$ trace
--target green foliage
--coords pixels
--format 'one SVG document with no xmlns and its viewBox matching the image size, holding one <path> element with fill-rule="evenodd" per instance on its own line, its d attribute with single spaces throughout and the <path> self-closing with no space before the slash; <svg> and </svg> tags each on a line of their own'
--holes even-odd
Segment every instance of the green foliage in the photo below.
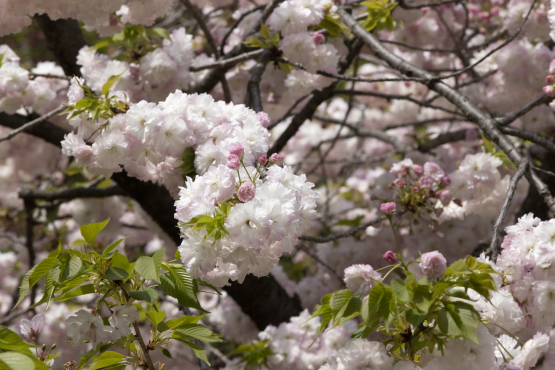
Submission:
<svg viewBox="0 0 555 370">
<path fill-rule="evenodd" d="M 260 31 L 259 36 L 255 36 L 243 42 L 246 46 L 254 48 L 269 48 L 267 49 L 276 48 L 276 50 L 279 46 L 279 34 L 276 32 L 271 32 L 268 26 L 263 23 L 261 23 Z"/>
<path fill-rule="evenodd" d="M 321 316 L 322 322 L 319 332 L 328 327 L 332 328 L 359 315 L 364 319 L 352 337 L 364 338 L 374 331 L 380 332 L 385 338 L 385 343 L 393 345 L 390 351 L 398 360 L 415 361 L 415 352 L 426 349 L 442 351 L 446 341 L 457 338 L 468 339 L 477 342 L 476 331 L 481 322 L 479 313 L 475 310 L 467 293 L 469 288 L 482 295 L 485 299 L 489 299 L 491 291 L 495 290 L 496 286 L 492 276 L 495 272 L 489 264 L 479 262 L 473 257 L 468 257 L 451 264 L 441 278 L 434 281 L 423 278 L 419 280 L 403 265 L 395 265 L 391 268 L 403 268 L 406 279 L 393 279 L 390 285 L 377 281 L 364 302 L 360 297 L 345 289 L 327 295 L 322 298 L 322 303 L 315 308 L 312 318 Z"/>
<path fill-rule="evenodd" d="M 505 152 L 501 150 L 497 150 L 494 143 L 486 138 L 484 134 L 481 134 L 482 140 L 482 145 L 484 152 L 492 155 L 492 156 L 501 160 L 502 164 L 505 169 L 514 168 L 514 163 L 510 159 Z"/>
<path fill-rule="evenodd" d="M 161 281 L 160 288 L 164 293 L 177 299 L 180 304 L 186 307 L 191 307 L 199 310 L 204 311 L 200 305 L 197 297 L 198 285 L 194 279 L 187 273 L 183 265 L 175 264 L 162 263 L 162 268 L 168 271 L 167 273 L 160 275 Z"/>
<path fill-rule="evenodd" d="M 104 221 L 99 223 L 93 223 L 81 226 L 80 228 L 81 234 L 85 240 L 89 243 L 93 243 L 96 237 L 104 228 L 108 223 L 110 221 L 110 217 Z"/>
<path fill-rule="evenodd" d="M 344 24 L 339 16 L 335 13 L 327 12 L 324 17 L 320 24 L 315 28 L 320 29 L 326 29 L 328 32 L 330 37 L 346 37 L 350 38 L 352 34 L 351 33 L 349 28 Z"/>
<path fill-rule="evenodd" d="M 194 164 L 195 156 L 195 152 L 192 147 L 188 147 L 184 149 L 184 150 L 180 158 L 182 164 L 177 167 L 184 176 L 188 176 L 192 177 L 196 176 Z"/>
<path fill-rule="evenodd" d="M 194 230 L 206 229 L 206 233 L 204 240 L 210 237 L 214 237 L 214 240 L 222 239 L 224 236 L 229 235 L 224 223 L 226 218 L 229 214 L 231 206 L 228 202 L 221 202 L 216 209 L 213 217 L 202 215 L 194 217 L 188 222 L 178 225 L 181 227 L 187 226 Z"/>
<path fill-rule="evenodd" d="M 105 368 L 109 367 L 111 369 L 121 369 L 125 368 L 126 364 L 124 360 L 126 356 L 116 352 L 110 351 L 106 351 L 97 357 L 91 364 L 88 370 L 96 370 Z M 119 365 L 121 366 L 114 366 Z"/>
<path fill-rule="evenodd" d="M 241 345 L 234 350 L 231 354 L 232 355 L 238 354 L 242 355 L 242 359 L 241 363 L 246 363 L 245 369 L 249 370 L 252 369 L 268 368 L 267 358 L 273 354 L 268 346 L 267 341 L 261 341 L 256 343 L 247 345 L 245 344 Z"/>
<path fill-rule="evenodd" d="M 371 31 L 375 29 L 379 31 L 386 29 L 393 31 L 396 25 L 396 22 L 392 16 L 391 13 L 398 4 L 395 2 L 389 2 L 389 0 L 368 0 L 359 4 L 367 7 L 368 16 L 365 20 L 361 21 L 361 24 L 366 30 Z"/>
<path fill-rule="evenodd" d="M 30 348 L 36 348 L 37 346 L 26 343 L 19 335 L 6 327 L 0 325 L 0 370 L 48 370 L 48 365 L 36 358 Z"/>
<path fill-rule="evenodd" d="M 109 37 L 105 37 L 92 47 L 101 52 L 105 52 L 115 49 L 120 52 L 114 59 L 123 60 L 129 62 L 135 62 L 148 53 L 161 46 L 164 39 L 170 39 L 168 31 L 163 28 L 147 28 L 141 25 L 135 25 L 127 24 L 121 32 Z"/>
</svg>

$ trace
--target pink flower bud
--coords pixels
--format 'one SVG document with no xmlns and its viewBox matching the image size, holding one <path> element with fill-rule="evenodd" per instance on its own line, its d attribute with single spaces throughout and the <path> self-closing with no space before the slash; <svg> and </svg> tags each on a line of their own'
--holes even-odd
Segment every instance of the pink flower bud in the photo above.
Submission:
<svg viewBox="0 0 555 370">
<path fill-rule="evenodd" d="M 452 199 L 452 195 L 450 191 L 448 190 L 443 190 L 445 191 L 441 192 L 439 198 L 441 202 L 444 206 L 446 206 L 450 203 Z"/>
<path fill-rule="evenodd" d="M 279 160 L 280 162 L 281 156 L 277 153 L 275 153 L 270 156 L 270 161 L 274 163 L 278 162 Z"/>
<path fill-rule="evenodd" d="M 118 25 L 119 24 L 119 20 L 118 17 L 114 16 L 110 16 L 109 21 L 109 25 L 113 27 Z"/>
<path fill-rule="evenodd" d="M 237 192 L 237 193 L 239 200 L 245 203 L 251 200 L 255 197 L 255 187 L 253 183 L 249 181 L 245 181 L 239 188 Z"/>
<path fill-rule="evenodd" d="M 391 264 L 393 264 L 397 262 L 397 258 L 394 252 L 390 251 L 387 251 L 383 256 L 384 259 Z"/>
<path fill-rule="evenodd" d="M 419 176 L 423 174 L 423 167 L 419 165 L 415 165 L 413 168 L 414 173 Z"/>
<path fill-rule="evenodd" d="M 404 182 L 400 181 L 397 181 L 396 184 L 399 188 L 405 187 L 403 186 L 405 185 Z"/>
<path fill-rule="evenodd" d="M 244 155 L 244 149 L 243 145 L 237 142 L 236 143 L 232 143 L 229 150 L 230 150 L 230 154 L 235 155 L 240 158 L 242 158 Z"/>
<path fill-rule="evenodd" d="M 383 213 L 388 214 L 392 214 L 396 209 L 396 204 L 393 202 L 386 202 L 388 203 L 383 203 L 380 205 L 380 209 Z"/>
<path fill-rule="evenodd" d="M 427 278 L 431 280 L 435 280 L 442 276 L 445 272 L 447 267 L 446 264 L 446 260 L 440 252 L 436 251 L 425 253 L 421 256 L 421 261 L 419 265 L 423 273 Z"/>
<path fill-rule="evenodd" d="M 546 83 L 550 85 L 554 84 L 554 79 L 552 75 L 548 75 L 547 77 L 546 75 Z"/>
<path fill-rule="evenodd" d="M 547 95 L 551 97 L 555 97 L 555 90 L 553 85 L 543 86 L 543 92 Z"/>
<path fill-rule="evenodd" d="M 490 11 L 491 15 L 494 16 L 498 16 L 500 11 L 501 10 L 497 7 L 492 7 Z"/>
<path fill-rule="evenodd" d="M 268 126 L 271 122 L 271 120 L 267 113 L 263 112 L 258 112 L 257 115 L 263 127 L 268 127 Z"/>
<path fill-rule="evenodd" d="M 420 189 L 418 188 L 420 187 L 414 186 L 413 186 L 412 190 L 414 193 L 418 193 Z"/>
<path fill-rule="evenodd" d="M 324 40 L 324 36 L 322 34 L 318 33 L 313 33 L 312 36 L 312 38 L 316 46 L 320 45 L 323 41 Z"/>
<path fill-rule="evenodd" d="M 227 167 L 233 170 L 237 170 L 240 166 L 240 160 L 238 156 L 234 154 L 231 154 L 228 158 Z"/>
<path fill-rule="evenodd" d="M 447 176 L 443 176 L 445 177 L 442 177 L 440 181 L 442 186 L 446 187 L 450 185 L 451 183 L 451 179 Z"/>
<path fill-rule="evenodd" d="M 264 165 L 268 163 L 268 160 L 266 155 L 262 155 L 259 159 L 260 164 Z"/>
</svg>

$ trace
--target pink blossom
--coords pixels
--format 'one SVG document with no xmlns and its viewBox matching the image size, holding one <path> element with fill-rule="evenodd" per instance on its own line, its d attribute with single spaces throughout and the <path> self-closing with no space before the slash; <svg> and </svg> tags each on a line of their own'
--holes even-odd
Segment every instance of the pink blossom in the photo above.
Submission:
<svg viewBox="0 0 555 370">
<path fill-rule="evenodd" d="M 397 258 L 394 252 L 390 251 L 387 251 L 383 256 L 384 259 L 391 264 L 392 264 L 396 263 L 398 259 Z"/>
<path fill-rule="evenodd" d="M 251 200 L 255 197 L 255 187 L 253 183 L 249 181 L 245 181 L 239 188 L 237 192 L 237 193 L 239 200 L 245 203 Z"/>
<path fill-rule="evenodd" d="M 452 195 L 450 191 L 449 190 L 445 190 L 439 194 L 439 198 L 441 202 L 444 206 L 446 206 L 450 203 L 452 199 Z"/>
<path fill-rule="evenodd" d="M 438 164 L 434 162 L 426 162 L 424 165 L 424 174 L 431 177 L 434 181 L 437 181 L 441 179 L 445 174 L 444 172 Z"/>
<path fill-rule="evenodd" d="M 425 253 L 421 256 L 421 261 L 419 265 L 422 271 L 427 278 L 431 280 L 434 280 L 442 276 L 445 272 L 447 267 L 446 264 L 446 260 L 440 252 L 436 251 Z"/>
<path fill-rule="evenodd" d="M 388 214 L 392 214 L 396 209 L 396 204 L 393 202 L 386 202 L 388 203 L 383 203 L 380 205 L 380 209 L 383 213 Z"/>
<path fill-rule="evenodd" d="M 551 97 L 555 97 L 555 89 L 553 85 L 543 86 L 543 92 L 547 95 Z"/>
<path fill-rule="evenodd" d="M 259 119 L 262 126 L 267 127 L 271 122 L 271 120 L 268 114 L 264 112 L 258 112 L 257 115 Z"/>
<path fill-rule="evenodd" d="M 262 155 L 259 159 L 260 164 L 264 165 L 268 163 L 268 160 L 266 155 Z"/>
<path fill-rule="evenodd" d="M 550 85 L 552 85 L 555 81 L 552 75 L 548 75 L 547 77 L 546 75 L 546 83 Z"/>
<path fill-rule="evenodd" d="M 227 167 L 233 170 L 237 170 L 240 166 L 240 160 L 238 156 L 234 154 L 231 154 L 228 158 Z"/>
<path fill-rule="evenodd" d="M 240 158 L 242 158 L 244 155 L 244 149 L 243 145 L 237 142 L 233 143 L 232 143 L 229 150 L 230 150 L 230 154 L 235 155 Z"/>
<path fill-rule="evenodd" d="M 281 157 L 278 153 L 273 153 L 270 157 L 270 161 L 275 163 L 276 162 L 280 161 Z"/>
<path fill-rule="evenodd" d="M 423 174 L 423 167 L 419 165 L 415 165 L 413 168 L 413 170 L 415 173 L 415 174 L 419 176 Z"/>
<path fill-rule="evenodd" d="M 418 181 L 418 182 L 422 188 L 431 188 L 433 185 L 435 181 L 434 180 L 431 176 L 425 175 L 421 177 L 420 177 Z"/>
<path fill-rule="evenodd" d="M 316 46 L 320 45 L 323 41 L 324 40 L 324 36 L 322 34 L 318 33 L 313 33 L 312 36 L 312 38 Z"/>
<path fill-rule="evenodd" d="M 440 181 L 441 181 L 441 185 L 445 187 L 449 186 L 451 183 L 451 179 L 447 176 L 443 176 L 445 177 L 442 177 Z"/>
</svg>

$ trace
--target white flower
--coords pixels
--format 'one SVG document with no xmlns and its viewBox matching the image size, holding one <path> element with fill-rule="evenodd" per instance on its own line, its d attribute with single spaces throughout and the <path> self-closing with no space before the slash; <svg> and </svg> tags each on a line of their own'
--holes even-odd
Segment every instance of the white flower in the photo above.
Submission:
<svg viewBox="0 0 555 370">
<path fill-rule="evenodd" d="M 134 322 L 139 320 L 139 315 L 135 306 L 131 305 L 118 305 L 111 308 L 112 312 L 112 316 L 109 318 L 109 322 L 113 329 L 114 339 L 119 338 L 125 336 L 131 332 L 130 325 Z"/>
<path fill-rule="evenodd" d="M 96 316 L 85 310 L 80 310 L 76 312 L 76 316 L 70 316 L 66 322 L 70 323 L 68 330 L 68 336 L 77 344 L 81 343 L 84 341 L 89 341 L 95 344 L 99 342 L 103 342 L 109 340 L 113 331 L 112 327 L 104 325 L 101 317 Z"/>
<path fill-rule="evenodd" d="M 349 345 L 339 351 L 339 360 L 344 370 L 357 370 L 361 369 L 374 370 L 393 370 L 393 358 L 389 357 L 387 351 L 382 343 L 373 341 L 369 341 L 365 339 L 356 339 L 347 344 Z"/>
<path fill-rule="evenodd" d="M 369 293 L 373 286 L 377 284 L 375 280 L 379 281 L 383 280 L 382 279 L 381 275 L 377 272 L 369 265 L 364 265 L 358 264 L 346 268 L 344 272 L 345 274 L 344 280 L 348 289 L 354 294 L 360 295 L 364 297 Z"/>
<path fill-rule="evenodd" d="M 93 144 L 93 149 L 98 165 L 109 170 L 115 170 L 119 169 L 118 165 L 123 162 L 122 157 L 124 159 L 128 145 L 122 133 L 114 132 L 108 135 L 101 135 Z"/>
<path fill-rule="evenodd" d="M 270 228 L 271 224 L 267 210 L 255 199 L 246 203 L 239 204 L 232 208 L 225 222 L 227 228 L 232 239 L 243 244 L 257 248 L 264 244 L 265 240 L 269 235 L 271 230 Z"/>
<path fill-rule="evenodd" d="M 21 92 L 26 88 L 29 82 L 29 71 L 20 67 L 16 64 L 12 63 L 4 63 L 0 68 L 0 97 L 2 92 L 9 93 Z"/>
<path fill-rule="evenodd" d="M 529 340 L 523 345 L 521 353 L 513 360 L 513 363 L 520 366 L 524 369 L 528 369 L 535 366 L 540 356 L 547 351 L 549 344 L 550 339 L 548 335 L 541 333 L 536 333 L 533 338 Z"/>
<path fill-rule="evenodd" d="M 38 333 L 43 329 L 44 325 L 44 319 L 42 314 L 38 314 L 33 317 L 31 321 L 24 319 L 21 320 L 20 323 L 21 334 L 36 342 Z"/>
</svg>

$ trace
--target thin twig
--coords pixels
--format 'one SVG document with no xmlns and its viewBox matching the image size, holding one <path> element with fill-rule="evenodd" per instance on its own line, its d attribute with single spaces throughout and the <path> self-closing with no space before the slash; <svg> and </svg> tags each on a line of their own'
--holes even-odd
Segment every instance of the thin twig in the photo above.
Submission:
<svg viewBox="0 0 555 370">
<path fill-rule="evenodd" d="M 47 120 L 59 113 L 63 111 L 65 107 L 62 105 L 40 117 L 27 123 L 20 127 L 12 131 L 7 135 L 1 138 L 0 137 L 0 142 L 4 141 L 9 140 L 20 133 L 25 131 L 29 129 L 35 125 L 39 123 Z"/>
<path fill-rule="evenodd" d="M 503 224 L 505 218 L 515 193 L 518 183 L 525 173 L 528 168 L 528 161 L 523 160 L 519 165 L 517 171 L 511 180 L 505 200 L 495 224 L 493 229 L 493 233 L 492 240 L 490 246 L 486 252 L 486 255 L 489 255 L 494 262 L 497 258 L 501 251 L 499 240 L 500 236 L 500 229 Z"/>
<path fill-rule="evenodd" d="M 521 108 L 510 113 L 505 116 L 496 118 L 497 125 L 504 126 L 508 125 L 517 119 L 526 114 L 534 108 L 539 105 L 546 104 L 552 101 L 553 98 L 545 94 L 543 94 L 538 97 L 532 101 Z"/>
<path fill-rule="evenodd" d="M 220 67 L 224 67 L 232 66 L 238 63 L 246 60 L 253 59 L 261 55 L 264 49 L 259 49 L 254 51 L 242 54 L 233 58 L 225 59 L 215 62 L 203 65 L 197 66 L 191 66 L 189 70 L 192 72 L 196 72 L 207 69 L 211 69 Z"/>
<path fill-rule="evenodd" d="M 140 331 L 139 326 L 137 321 L 133 322 L 134 331 L 136 332 L 135 337 L 139 343 L 145 357 L 147 364 L 149 370 L 155 370 L 149 351 L 145 344 L 141 334 Z"/>
</svg>

